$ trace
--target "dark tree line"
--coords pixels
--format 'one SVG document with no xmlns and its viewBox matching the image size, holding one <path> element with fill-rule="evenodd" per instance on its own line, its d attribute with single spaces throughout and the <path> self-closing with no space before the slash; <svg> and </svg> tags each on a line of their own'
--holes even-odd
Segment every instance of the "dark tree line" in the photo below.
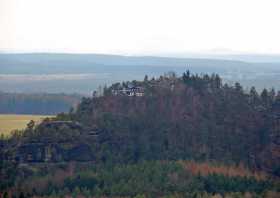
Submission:
<svg viewBox="0 0 280 198">
<path fill-rule="evenodd" d="M 82 96 L 76 95 L 54 94 L 30 94 L 10 93 L 6 93 L 0 92 L 0 113 L 5 114 L 34 114 L 51 115 L 63 112 L 68 112 L 71 107 L 76 106 L 79 102 Z"/>
</svg>

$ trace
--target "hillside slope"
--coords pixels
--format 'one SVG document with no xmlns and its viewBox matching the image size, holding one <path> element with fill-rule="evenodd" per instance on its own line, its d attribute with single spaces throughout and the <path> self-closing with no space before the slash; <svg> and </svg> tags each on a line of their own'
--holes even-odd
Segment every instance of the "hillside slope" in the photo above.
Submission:
<svg viewBox="0 0 280 198">
<path fill-rule="evenodd" d="M 237 164 L 241 162 L 252 169 L 261 169 L 273 174 L 279 174 L 280 157 L 279 152 L 280 146 L 279 141 L 280 95 L 273 90 L 264 90 L 259 96 L 253 87 L 248 94 L 244 92 L 241 86 L 237 83 L 232 87 L 222 83 L 218 75 L 207 75 L 199 76 L 186 73 L 181 77 L 175 77 L 174 73 L 156 79 L 136 81 L 129 83 L 118 83 L 104 89 L 104 96 L 89 98 L 84 98 L 74 113 L 58 115 L 53 121 L 47 121 L 35 128 L 28 129 L 23 133 L 24 138 L 10 141 L 19 141 L 17 151 L 13 157 L 21 161 L 66 161 L 70 160 L 89 161 L 136 162 L 143 159 L 148 160 L 175 160 L 179 159 L 212 160 Z M 114 94 L 118 91 L 128 87 L 132 84 L 144 90 L 144 96 L 139 97 L 135 96 L 131 97 L 124 94 Z"/>
</svg>

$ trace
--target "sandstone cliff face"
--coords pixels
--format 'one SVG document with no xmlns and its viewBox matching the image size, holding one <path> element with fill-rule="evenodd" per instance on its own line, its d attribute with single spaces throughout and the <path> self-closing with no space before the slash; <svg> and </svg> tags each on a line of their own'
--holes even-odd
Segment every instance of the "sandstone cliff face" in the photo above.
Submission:
<svg viewBox="0 0 280 198">
<path fill-rule="evenodd" d="M 90 161 L 94 160 L 94 156 L 92 151 L 89 145 L 85 144 L 74 144 L 76 143 L 71 144 L 70 142 L 65 144 L 48 143 L 48 144 L 37 142 L 39 143 L 28 143 L 21 146 L 17 149 L 16 153 L 15 160 L 21 163 L 36 162 L 52 162 L 75 161 Z"/>
<path fill-rule="evenodd" d="M 65 161 L 91 161 L 95 159 L 94 152 L 92 149 L 91 144 L 94 144 L 96 142 L 98 134 L 88 129 L 83 128 L 80 124 L 72 122 L 50 122 L 44 123 L 38 127 L 37 132 L 39 134 L 32 135 L 28 137 L 23 138 L 14 148 L 7 148 L 6 159 L 12 160 L 21 163 L 62 162 Z"/>
</svg>

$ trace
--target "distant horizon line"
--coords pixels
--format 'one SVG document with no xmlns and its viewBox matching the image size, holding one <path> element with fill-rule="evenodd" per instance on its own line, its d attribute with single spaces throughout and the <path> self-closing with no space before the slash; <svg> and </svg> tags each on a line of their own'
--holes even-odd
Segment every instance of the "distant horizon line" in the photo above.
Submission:
<svg viewBox="0 0 280 198">
<path fill-rule="evenodd" d="M 60 51 L 52 50 L 54 51 L 46 50 L 1 50 L 0 48 L 0 54 L 80 54 L 91 55 L 89 54 L 104 55 L 126 56 L 146 56 L 173 57 L 178 57 L 178 58 L 190 55 L 193 56 L 228 56 L 250 55 L 261 56 L 280 56 L 280 51 L 279 53 L 275 53 L 253 52 L 245 52 L 229 50 L 221 51 L 208 50 L 203 51 L 199 51 L 173 52 L 133 52 L 129 53 L 125 52 L 101 52 L 71 51 L 66 51 L 62 50 Z"/>
</svg>

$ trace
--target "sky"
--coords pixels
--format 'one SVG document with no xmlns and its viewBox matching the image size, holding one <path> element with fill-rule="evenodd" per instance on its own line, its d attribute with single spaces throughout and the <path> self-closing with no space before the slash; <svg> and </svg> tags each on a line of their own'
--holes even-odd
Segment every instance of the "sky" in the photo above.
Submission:
<svg viewBox="0 0 280 198">
<path fill-rule="evenodd" d="M 279 23 L 280 17 L 280 0 L 274 0 L 0 0 L 0 51 L 19 52 L 64 52 L 87 53 L 132 54 L 154 54 L 195 52 L 228 53 L 242 52 L 251 53 L 267 53 L 280 54 L 280 27 Z"/>
</svg>

